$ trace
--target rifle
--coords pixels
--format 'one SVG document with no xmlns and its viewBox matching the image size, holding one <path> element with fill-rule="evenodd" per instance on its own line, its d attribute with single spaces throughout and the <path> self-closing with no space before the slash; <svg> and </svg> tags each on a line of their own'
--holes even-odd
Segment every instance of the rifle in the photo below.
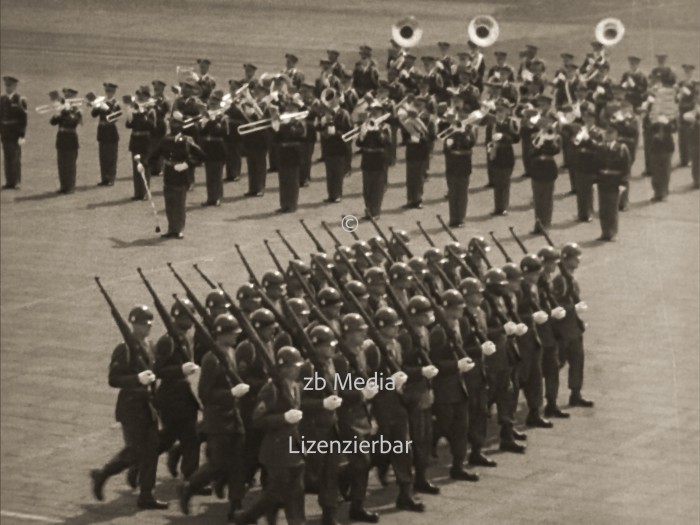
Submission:
<svg viewBox="0 0 700 525">
<path fill-rule="evenodd" d="M 302 260 L 298 253 L 296 251 L 293 247 L 286 239 L 282 233 L 278 228 L 276 232 L 282 241 L 295 259 L 300 260 Z"/>
<path fill-rule="evenodd" d="M 192 266 L 203 279 L 212 289 L 216 289 L 217 287 L 216 283 L 213 282 L 199 267 L 196 263 Z"/>
<path fill-rule="evenodd" d="M 127 367 L 132 355 L 136 356 L 138 365 L 142 368 L 142 372 L 151 368 L 143 360 L 137 351 L 140 347 L 140 343 L 133 334 L 130 328 L 116 307 L 110 296 L 102 285 L 98 276 L 95 276 L 95 280 L 100 291 L 108 304 L 110 308 L 111 314 L 121 334 L 127 350 Z"/>
<path fill-rule="evenodd" d="M 159 315 L 166 329 L 167 334 L 172 340 L 175 345 L 186 363 L 192 360 L 187 350 L 188 344 L 181 332 L 177 329 L 173 320 L 152 286 L 139 267 L 137 271 L 153 299 L 154 304 Z"/>
<path fill-rule="evenodd" d="M 423 227 L 421 221 L 417 221 L 416 223 L 418 226 L 421 232 L 431 247 L 435 247 L 436 246 L 434 242 L 427 232 Z"/>
<path fill-rule="evenodd" d="M 368 215 L 368 218 L 378 234 L 382 239 L 385 243 L 388 250 L 390 246 L 390 241 L 384 233 L 376 222 L 374 218 Z M 382 250 L 383 255 L 386 257 L 389 262 L 396 262 L 393 258 L 387 254 L 385 250 Z"/>
<path fill-rule="evenodd" d="M 565 268 L 562 262 L 560 260 L 558 264 L 561 273 L 565 280 L 567 285 L 567 289 L 570 293 L 572 299 L 575 304 L 580 302 L 581 300 L 574 288 L 573 278 Z M 543 234 L 547 242 L 551 247 L 555 247 L 555 245 L 544 227 L 539 219 L 537 219 L 537 225 Z M 583 322 L 579 320 L 583 326 Z"/>
<path fill-rule="evenodd" d="M 398 298 L 390 283 L 386 287 L 387 294 L 393 303 L 395 309 L 399 315 L 414 344 L 417 344 L 420 340 L 420 335 L 417 330 L 409 321 L 409 316 L 406 310 Z M 421 348 L 419 354 L 424 366 L 429 366 L 433 364 L 425 349 Z"/>
<path fill-rule="evenodd" d="M 493 231 L 489 231 L 490 235 L 495 244 L 504 257 L 507 263 L 509 263 L 513 262 L 513 260 L 509 255 L 503 246 L 500 242 L 495 236 Z"/>
<path fill-rule="evenodd" d="M 394 227 L 389 227 L 389 229 L 392 235 L 392 238 L 396 240 L 402 248 L 409 258 L 411 258 L 414 256 L 412 252 L 405 241 L 398 236 L 395 232 L 393 228 Z"/>
<path fill-rule="evenodd" d="M 259 294 L 261 298 L 261 302 L 266 308 L 272 312 L 275 318 L 281 329 L 291 335 L 292 333 L 292 328 L 287 321 L 287 319 L 276 307 L 274 303 L 264 291 L 263 288 L 257 288 Z M 281 301 L 281 303 L 284 304 L 284 300 Z"/>
<path fill-rule="evenodd" d="M 366 285 L 366 281 L 359 271 L 352 263 L 345 253 L 344 254 L 342 250 L 337 252 L 339 257 L 341 258 L 348 268 L 354 279 Z M 325 269 L 327 273 L 327 269 L 323 268 Z"/>
<path fill-rule="evenodd" d="M 349 232 L 352 236 L 355 241 L 359 241 L 361 240 L 356 230 L 354 230 Z M 342 220 L 344 217 L 341 218 L 341 219 Z"/>
<path fill-rule="evenodd" d="M 235 247 L 243 264 L 247 271 L 249 276 L 249 281 L 254 284 L 258 288 L 262 288 L 260 283 L 244 255 L 243 254 L 238 244 L 235 244 Z"/>
<path fill-rule="evenodd" d="M 204 322 L 204 324 L 209 332 L 214 332 L 214 320 L 209 313 L 205 306 L 203 305 L 174 268 L 172 263 L 168 262 L 167 265 L 177 280 L 185 290 L 187 298 L 191 301 L 195 308 L 195 309 Z"/>
<path fill-rule="evenodd" d="M 290 268 L 300 283 L 309 300 L 308 301 L 309 306 L 312 313 L 320 322 L 328 327 L 333 331 L 336 338 L 340 340 L 340 334 L 336 331 L 328 318 L 322 313 L 314 295 L 313 294 L 308 284 L 296 267 L 292 265 Z M 329 282 L 335 282 L 335 280 Z M 323 269 L 327 271 L 324 267 Z"/>
<path fill-rule="evenodd" d="M 284 275 L 285 271 L 277 257 L 274 253 L 270 246 L 269 241 L 266 239 L 263 240 L 268 252 L 272 259 L 278 271 Z"/>
<path fill-rule="evenodd" d="M 446 248 L 448 255 L 454 259 L 457 263 L 469 276 L 474 278 L 480 280 L 479 278 L 472 269 L 454 250 L 452 246 L 447 246 Z"/>
<path fill-rule="evenodd" d="M 439 222 L 443 229 L 450 237 L 453 241 L 458 242 L 459 242 L 457 237 L 456 237 L 451 229 L 444 221 L 440 214 L 437 214 L 436 216 Z"/>
<path fill-rule="evenodd" d="M 490 269 L 493 267 L 486 254 L 484 250 L 478 242 L 474 242 L 473 245 L 477 251 L 478 251 L 480 256 L 484 261 L 486 264 L 488 269 Z"/>
<path fill-rule="evenodd" d="M 443 282 L 444 286 L 448 288 L 457 289 L 456 284 L 451 280 L 440 266 L 440 265 L 434 262 L 431 265 Z"/>
<path fill-rule="evenodd" d="M 550 304 L 556 307 L 560 306 L 559 303 L 554 296 L 549 288 L 548 284 L 545 286 L 540 286 L 538 281 L 538 289 L 545 294 Z M 510 232 L 524 254 L 527 254 L 528 252 L 524 244 L 515 231 L 513 227 L 509 227 Z"/>
<path fill-rule="evenodd" d="M 527 254 L 528 252 L 524 244 L 516 233 L 513 227 L 511 225 L 509 228 L 512 236 L 524 254 Z"/>
<path fill-rule="evenodd" d="M 229 360 L 212 336 L 195 316 L 185 306 L 181 301 L 177 294 L 173 294 L 173 297 L 183 310 L 188 317 L 194 324 L 196 328 L 203 333 L 205 344 L 215 356 L 223 368 L 224 368 L 225 374 L 232 386 L 243 382 L 239 375 L 229 365 Z"/>
<path fill-rule="evenodd" d="M 332 231 L 328 225 L 325 221 L 321 221 L 321 225 L 331 238 L 335 244 L 336 247 L 342 245 L 338 238 Z"/>
<path fill-rule="evenodd" d="M 303 228 L 314 244 L 317 252 L 326 253 L 326 251 L 313 233 L 308 227 L 305 223 L 303 219 L 300 219 L 299 223 L 300 222 Z"/>
</svg>

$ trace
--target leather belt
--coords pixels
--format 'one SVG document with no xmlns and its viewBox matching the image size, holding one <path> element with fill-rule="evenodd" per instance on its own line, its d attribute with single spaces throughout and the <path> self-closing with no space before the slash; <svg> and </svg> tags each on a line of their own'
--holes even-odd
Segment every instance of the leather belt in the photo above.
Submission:
<svg viewBox="0 0 700 525">
<path fill-rule="evenodd" d="M 59 126 L 59 131 L 65 132 L 76 133 L 77 133 L 76 129 L 74 128 L 69 128 L 61 126 Z"/>
<path fill-rule="evenodd" d="M 362 153 L 370 153 L 385 152 L 385 149 L 383 148 L 363 148 L 361 149 Z"/>
<path fill-rule="evenodd" d="M 152 132 L 148 131 L 132 131 L 132 136 L 150 136 Z"/>
<path fill-rule="evenodd" d="M 604 170 L 600 170 L 601 175 L 619 176 L 623 175 L 623 172 L 619 170 L 612 170 L 602 169 Z"/>
</svg>

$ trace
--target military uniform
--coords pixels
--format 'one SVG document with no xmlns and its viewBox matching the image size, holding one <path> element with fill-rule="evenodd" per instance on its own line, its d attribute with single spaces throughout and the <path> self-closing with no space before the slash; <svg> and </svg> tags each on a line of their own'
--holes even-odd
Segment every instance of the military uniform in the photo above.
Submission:
<svg viewBox="0 0 700 525">
<path fill-rule="evenodd" d="M 454 133 L 444 141 L 445 168 L 448 192 L 449 214 L 450 226 L 455 227 L 463 224 L 465 220 L 467 211 L 469 181 L 472 170 L 472 149 L 476 141 L 473 129 L 470 127 Z"/>
<path fill-rule="evenodd" d="M 542 346 L 542 373 L 544 382 L 546 405 L 545 416 L 553 416 L 558 409 L 557 401 L 559 389 L 559 380 L 560 368 L 559 353 L 555 331 L 557 321 L 552 318 L 552 311 L 559 305 L 555 301 L 553 293 L 553 277 L 544 269 L 538 280 L 539 301 L 549 315 L 549 319 L 544 323 L 537 326 L 537 330 Z"/>
<path fill-rule="evenodd" d="M 280 211 L 284 213 L 297 211 L 300 183 L 301 145 L 306 137 L 307 128 L 304 122 L 296 120 L 279 126 L 279 130 L 274 133 L 274 140 L 280 151 L 279 157 L 280 163 L 278 168 Z"/>
<path fill-rule="evenodd" d="M 391 141 L 389 128 L 385 125 L 381 125 L 378 130 L 369 131 L 365 133 L 361 131 L 356 142 L 362 153 L 361 167 L 363 176 L 362 182 L 365 211 L 366 215 L 375 218 L 380 217 L 384 195 L 386 188 L 387 148 Z"/>
<path fill-rule="evenodd" d="M 140 162 L 147 164 L 152 147 L 152 137 L 156 127 L 156 112 L 151 109 L 140 110 L 138 106 L 132 107 L 131 117 L 127 119 L 125 124 L 127 129 L 131 129 L 131 134 L 129 142 L 129 150 L 132 156 L 132 172 L 134 191 L 134 200 L 144 199 L 147 197 L 146 186 L 144 182 L 145 177 L 146 183 L 150 185 L 151 170 L 146 170 L 142 177 L 138 170 L 139 163 L 136 159 L 136 155 L 140 156 Z"/>
<path fill-rule="evenodd" d="M 618 213 L 620 193 L 620 187 L 629 175 L 630 160 L 627 146 L 616 140 L 606 144 L 600 150 L 600 160 L 597 180 L 599 197 L 599 214 L 602 232 L 601 239 L 611 241 L 616 236 L 618 229 Z"/>
<path fill-rule="evenodd" d="M 301 122 L 305 128 L 305 136 L 300 145 L 300 168 L 299 183 L 300 187 L 308 187 L 311 181 L 311 171 L 313 155 L 315 148 L 317 137 L 315 121 L 315 117 L 313 113 L 309 111 L 309 115 Z"/>
<path fill-rule="evenodd" d="M 558 136 L 553 140 L 546 139 L 542 141 L 537 141 L 537 135 L 533 139 L 533 151 L 531 165 L 531 174 L 535 219 L 540 221 L 545 228 L 549 228 L 551 225 L 553 210 L 554 189 L 555 181 L 558 176 L 558 169 L 554 156 L 560 152 L 560 140 Z M 539 231 L 539 227 L 536 223 L 534 231 Z"/>
<path fill-rule="evenodd" d="M 218 206 L 223 196 L 223 172 L 226 159 L 226 147 L 225 143 L 226 131 L 226 123 L 222 115 L 212 120 L 208 119 L 202 126 L 200 140 L 201 147 L 206 157 L 204 164 L 205 170 L 207 193 L 207 200 L 201 205 L 208 206 Z M 209 97 L 214 98 L 219 95 L 213 94 Z"/>
<path fill-rule="evenodd" d="M 631 103 L 634 109 L 636 110 L 641 106 L 645 99 L 648 87 L 648 82 L 646 76 L 642 71 L 636 70 L 631 70 L 624 72 L 621 78 L 621 85 L 625 90 L 625 100 Z"/>
<path fill-rule="evenodd" d="M 489 123 L 486 128 L 486 135 L 489 181 L 494 190 L 494 214 L 502 214 L 508 210 L 510 193 L 511 178 L 515 162 L 513 144 L 517 143 L 520 139 L 515 121 L 507 117 L 505 121 Z"/>
<path fill-rule="evenodd" d="M 21 184 L 21 167 L 22 145 L 25 136 L 27 124 L 27 100 L 16 91 L 11 94 L 4 93 L 0 97 L 0 137 L 4 159 L 5 189 L 18 189 Z M 6 84 L 16 84 L 18 81 L 12 77 L 2 77 Z"/>
<path fill-rule="evenodd" d="M 115 122 L 109 122 L 106 118 L 110 115 L 121 111 L 119 102 L 113 97 L 105 99 L 102 105 L 92 108 L 91 115 L 94 118 L 98 118 L 97 139 L 99 146 L 99 157 L 101 180 L 100 185 L 111 186 L 114 184 L 116 177 L 118 153 L 119 133 Z M 105 87 L 112 86 L 116 89 L 115 85 L 105 84 Z"/>
<path fill-rule="evenodd" d="M 678 141 L 680 161 L 680 166 L 687 166 L 690 161 L 690 153 L 691 145 L 690 140 L 692 132 L 692 122 L 687 122 L 682 118 L 683 114 L 693 110 L 695 106 L 695 81 L 690 78 L 679 81 L 677 85 L 678 92 L 677 96 L 679 116 L 678 135 Z M 691 72 L 695 68 L 688 65 L 684 65 L 685 70 Z"/>
<path fill-rule="evenodd" d="M 242 125 L 248 122 L 239 108 L 235 105 L 232 105 L 226 112 L 224 145 L 225 149 L 226 159 L 225 164 L 226 170 L 225 181 L 230 182 L 239 180 L 241 175 L 243 147 L 243 139 L 238 132 L 238 126 Z"/>
<path fill-rule="evenodd" d="M 79 109 L 75 107 L 66 108 L 64 107 L 59 114 L 53 116 L 50 121 L 51 125 L 58 126 L 58 132 L 56 138 L 56 143 L 58 167 L 58 171 L 60 186 L 59 193 L 74 193 L 76 181 L 76 164 L 78 155 L 79 143 L 77 131 L 77 126 L 82 123 L 82 115 Z"/>
<path fill-rule="evenodd" d="M 422 205 L 424 182 L 427 176 L 430 153 L 430 143 L 436 139 L 436 123 L 434 117 L 426 111 L 422 111 L 417 118 L 423 124 L 421 133 L 414 130 L 409 130 L 404 126 L 402 126 L 403 143 L 406 147 L 406 182 L 407 200 L 406 207 L 420 208 Z"/>
<path fill-rule="evenodd" d="M 162 91 L 154 93 L 155 104 L 154 111 L 155 109 L 156 121 L 155 126 L 151 134 L 151 150 L 155 149 L 158 145 L 160 141 L 167 134 L 168 126 L 167 128 L 166 118 L 171 112 L 171 106 L 169 101 L 162 92 L 165 84 L 162 80 L 154 80 L 152 83 L 155 89 L 156 87 Z M 162 171 L 163 165 L 163 161 L 162 157 L 154 157 L 149 164 L 149 169 L 151 176 L 158 176 Z"/>
<path fill-rule="evenodd" d="M 581 127 L 574 137 L 573 142 L 574 147 L 573 168 L 576 192 L 577 212 L 578 220 L 582 222 L 590 222 L 593 209 L 593 186 L 597 177 L 599 158 L 598 153 L 603 140 L 602 130 L 594 125 Z"/>
<path fill-rule="evenodd" d="M 342 135 L 353 128 L 349 113 L 344 109 L 338 108 L 333 110 L 330 114 L 326 113 L 319 120 L 317 128 L 321 135 L 321 141 L 324 153 L 323 158 L 326 170 L 326 182 L 328 195 L 327 202 L 338 202 L 343 196 L 343 183 L 347 168 L 347 149 L 346 144 L 342 139 Z"/>
<path fill-rule="evenodd" d="M 247 134 L 243 136 L 243 147 L 246 154 L 246 160 L 248 172 L 248 192 L 244 195 L 249 196 L 260 196 L 264 195 L 266 187 L 267 169 L 267 162 L 268 140 L 266 131 Z M 269 114 L 259 118 L 252 110 L 244 109 L 252 122 L 265 118 L 269 118 Z"/>
</svg>

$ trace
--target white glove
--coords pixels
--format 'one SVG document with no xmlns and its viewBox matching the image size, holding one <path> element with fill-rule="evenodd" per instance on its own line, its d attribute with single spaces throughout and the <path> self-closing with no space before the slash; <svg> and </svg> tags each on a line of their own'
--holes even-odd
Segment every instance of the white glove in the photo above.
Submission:
<svg viewBox="0 0 700 525">
<path fill-rule="evenodd" d="M 579 313 L 584 312 L 588 310 L 588 305 L 583 301 L 581 301 L 575 305 L 575 309 L 577 313 Z"/>
<path fill-rule="evenodd" d="M 472 359 L 468 357 L 464 357 L 457 361 L 457 365 L 460 372 L 464 373 L 468 372 L 474 368 L 475 364 Z"/>
<path fill-rule="evenodd" d="M 276 132 L 279 131 L 281 125 L 279 120 L 274 120 L 271 122 L 271 126 L 272 130 Z"/>
<path fill-rule="evenodd" d="M 331 411 L 335 410 L 340 407 L 342 403 L 342 399 L 336 395 L 332 395 L 327 397 L 323 399 L 323 405 L 325 409 Z"/>
<path fill-rule="evenodd" d="M 250 385 L 243 383 L 239 383 L 231 389 L 231 392 L 234 397 L 238 398 L 243 396 L 248 393 L 250 389 Z"/>
<path fill-rule="evenodd" d="M 411 143 L 419 143 L 420 141 L 420 137 L 416 135 L 411 135 L 410 140 Z"/>
<path fill-rule="evenodd" d="M 22 146 L 24 145 L 26 141 L 24 137 L 22 137 L 18 139 L 18 145 Z"/>
<path fill-rule="evenodd" d="M 101 109 L 105 111 L 109 111 L 109 106 L 105 103 L 103 101 L 103 103 L 99 105 L 99 109 Z"/>
<path fill-rule="evenodd" d="M 507 335 L 513 335 L 516 333 L 516 329 L 517 325 L 513 322 L 509 321 L 504 324 L 504 329 Z"/>
<path fill-rule="evenodd" d="M 400 390 L 402 387 L 406 382 L 408 378 L 408 377 L 403 371 L 399 371 L 392 374 L 391 378 L 393 379 L 395 386 L 396 390 Z"/>
<path fill-rule="evenodd" d="M 545 312 L 541 311 L 538 311 L 533 313 L 533 318 L 536 324 L 542 324 L 546 322 L 548 320 L 549 316 Z"/>
<path fill-rule="evenodd" d="M 148 385 L 152 383 L 156 380 L 156 377 L 154 373 L 150 370 L 141 371 L 138 375 L 139 382 L 143 385 Z"/>
<path fill-rule="evenodd" d="M 657 117 L 657 121 L 662 124 L 667 124 L 669 123 L 669 119 L 664 115 L 660 115 Z"/>
<path fill-rule="evenodd" d="M 491 341 L 485 341 L 481 346 L 482 351 L 484 355 L 489 356 L 493 355 L 496 351 L 497 349 L 495 344 Z"/>
<path fill-rule="evenodd" d="M 563 319 L 566 315 L 566 311 L 563 307 L 559 306 L 556 306 L 552 311 L 552 315 L 555 319 L 559 320 Z"/>
<path fill-rule="evenodd" d="M 302 411 L 297 409 L 291 409 L 284 413 L 285 421 L 290 424 L 294 424 L 299 422 L 302 419 L 303 415 Z"/>
<path fill-rule="evenodd" d="M 493 141 L 500 141 L 503 137 L 502 133 L 498 132 L 500 133 L 495 133 L 492 137 Z"/>
<path fill-rule="evenodd" d="M 445 142 L 446 146 L 451 147 L 453 145 L 454 141 L 452 138 L 447 138 Z"/>
<path fill-rule="evenodd" d="M 192 362 L 187 362 L 182 365 L 182 371 L 185 376 L 188 376 L 196 372 L 199 368 L 199 366 Z"/>
<path fill-rule="evenodd" d="M 517 336 L 521 336 L 525 335 L 528 331 L 528 327 L 524 324 L 519 322 L 516 326 L 516 334 Z"/>
<path fill-rule="evenodd" d="M 189 165 L 185 162 L 181 162 L 174 165 L 174 169 L 179 172 L 182 172 L 188 169 Z"/>
<path fill-rule="evenodd" d="M 601 94 L 601 95 L 605 94 L 605 90 L 602 86 L 598 86 L 596 89 L 596 93 Z"/>
<path fill-rule="evenodd" d="M 427 366 L 422 367 L 422 374 L 425 378 L 430 379 L 431 379 L 437 375 L 439 371 L 435 366 L 431 365 Z"/>
<path fill-rule="evenodd" d="M 378 386 L 374 383 L 368 383 L 362 390 L 362 394 L 365 400 L 370 400 L 376 396 L 379 390 Z"/>
<path fill-rule="evenodd" d="M 335 135 L 336 133 L 336 131 L 335 126 L 328 126 L 327 130 L 327 134 L 330 135 Z"/>
</svg>

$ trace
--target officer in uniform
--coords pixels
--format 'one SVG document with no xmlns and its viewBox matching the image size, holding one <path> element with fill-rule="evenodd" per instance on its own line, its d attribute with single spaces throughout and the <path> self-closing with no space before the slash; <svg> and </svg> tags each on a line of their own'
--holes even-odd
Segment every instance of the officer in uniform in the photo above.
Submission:
<svg viewBox="0 0 700 525">
<path fill-rule="evenodd" d="M 156 111 L 146 105 L 150 97 L 150 90 L 148 86 L 141 86 L 136 93 L 136 99 L 127 110 L 126 128 L 132 130 L 129 142 L 129 150 L 132 156 L 132 173 L 134 189 L 132 200 L 147 200 L 146 184 L 150 184 L 151 171 L 144 169 L 143 177 L 139 170 L 139 164 L 147 163 L 151 149 L 152 135 L 156 127 Z"/>
<path fill-rule="evenodd" d="M 242 451 L 245 432 L 240 412 L 239 399 L 249 393 L 250 386 L 242 381 L 234 385 L 230 378 L 231 372 L 237 373 L 236 359 L 233 347 L 240 332 L 239 324 L 231 314 L 221 314 L 214 322 L 217 346 L 225 362 L 212 350 L 205 355 L 202 361 L 201 375 L 198 390 L 204 407 L 202 430 L 207 436 L 207 462 L 198 469 L 180 489 L 180 508 L 184 514 L 189 514 L 189 504 L 192 496 L 198 493 L 210 482 L 224 479 L 228 489 L 229 508 L 228 519 L 233 520 L 235 511 L 241 509 L 245 488 Z"/>
<path fill-rule="evenodd" d="M 273 115 L 274 142 L 279 146 L 279 163 L 278 170 L 280 206 L 277 213 L 291 213 L 297 211 L 300 183 L 301 145 L 306 136 L 307 129 L 303 121 L 299 119 L 295 119 L 289 122 L 280 123 L 275 121 L 275 116 Z M 285 109 L 289 112 L 298 112 L 304 106 L 300 96 L 296 94 L 286 102 Z"/>
<path fill-rule="evenodd" d="M 82 114 L 77 106 L 65 102 L 65 99 L 75 98 L 79 92 L 71 88 L 64 88 L 62 92 L 64 99 L 61 103 L 58 113 L 51 117 L 50 124 L 58 127 L 56 142 L 58 169 L 60 187 L 57 193 L 68 194 L 75 192 L 76 176 L 76 164 L 78 155 L 79 143 L 77 131 L 77 126 L 82 123 Z"/>
<path fill-rule="evenodd" d="M 239 180 L 241 175 L 241 170 L 243 150 L 242 145 L 242 138 L 238 131 L 238 126 L 248 122 L 238 104 L 232 104 L 229 109 L 225 112 L 225 135 L 224 142 L 226 158 L 225 165 L 226 169 L 225 182 L 234 182 Z M 230 95 L 233 97 L 235 93 L 241 86 L 239 82 L 235 80 L 229 80 Z"/>
<path fill-rule="evenodd" d="M 266 515 L 269 523 L 275 523 L 278 509 L 283 506 L 288 525 L 302 525 L 305 521 L 304 496 L 304 455 L 290 451 L 290 442 L 299 450 L 300 435 L 298 425 L 302 418 L 300 373 L 303 360 L 298 350 L 292 347 L 286 346 L 280 349 L 275 361 L 276 369 L 272 380 L 266 383 L 258 395 L 253 416 L 253 424 L 265 433 L 260 446 L 260 461 L 268 472 L 267 481 L 257 499 L 249 508 L 235 514 L 233 522 L 238 525 L 244 525 L 256 522 L 259 517 Z"/>
<path fill-rule="evenodd" d="M 639 109 L 646 97 L 648 86 L 648 82 L 645 74 L 638 68 L 641 60 L 638 56 L 628 56 L 628 62 L 630 67 L 628 71 L 624 72 L 621 78 L 621 86 L 625 91 L 625 100 L 631 103 L 635 110 Z"/>
<path fill-rule="evenodd" d="M 486 135 L 489 181 L 494 191 L 494 210 L 492 214 L 496 216 L 508 214 L 511 180 L 515 159 L 513 145 L 520 141 L 516 121 L 509 116 L 510 107 L 508 102 L 500 99 L 496 104 L 496 112 L 495 119 L 488 122 L 486 129 Z"/>
<path fill-rule="evenodd" d="M 207 102 L 209 97 L 215 88 L 216 86 L 216 80 L 209 72 L 211 61 L 207 58 L 199 58 L 197 62 L 199 69 L 199 73 L 197 76 L 197 83 L 200 89 L 200 94 L 199 96 L 203 102 Z"/>
<path fill-rule="evenodd" d="M 97 106 L 93 106 L 91 113 L 92 118 L 99 118 L 97 130 L 97 139 L 99 146 L 99 156 L 101 179 L 97 186 L 113 186 L 116 178 L 118 152 L 119 134 L 115 122 L 108 121 L 107 117 L 121 111 L 119 103 L 115 97 L 116 92 L 118 85 L 106 81 L 103 85 L 105 93 L 105 99 Z"/>
<path fill-rule="evenodd" d="M 680 80 L 677 85 L 678 92 L 677 96 L 679 116 L 678 141 L 680 160 L 680 166 L 684 167 L 688 165 L 690 161 L 690 139 L 692 131 L 692 123 L 683 120 L 682 115 L 692 110 L 695 106 L 695 81 L 692 76 L 696 67 L 691 64 L 683 64 L 682 67 L 686 78 Z"/>
<path fill-rule="evenodd" d="M 11 76 L 4 76 L 5 92 L 0 97 L 0 137 L 4 159 L 5 184 L 2 189 L 19 189 L 21 184 L 21 157 L 22 147 L 24 143 L 27 124 L 27 100 L 16 91 L 19 80 Z"/>
<path fill-rule="evenodd" d="M 597 179 L 599 198 L 599 215 L 602 231 L 600 240 L 613 241 L 618 231 L 618 218 L 620 191 L 625 179 L 629 176 L 630 164 L 630 156 L 626 145 L 618 140 L 618 131 L 614 124 L 609 124 L 605 133 L 605 144 L 599 149 L 600 160 Z"/>
<path fill-rule="evenodd" d="M 340 96 L 336 91 L 327 108 L 323 109 L 316 128 L 320 133 L 324 161 L 326 172 L 326 179 L 328 196 L 325 202 L 332 203 L 340 203 L 343 192 L 343 182 L 346 174 L 347 166 L 346 158 L 348 154 L 346 145 L 341 136 L 353 128 L 349 112 L 340 107 Z"/>
<path fill-rule="evenodd" d="M 185 135 L 181 132 L 182 120 L 176 115 L 172 116 L 170 126 L 170 131 L 161 141 L 157 148 L 151 153 L 150 160 L 162 156 L 164 160 L 164 190 L 165 210 L 168 221 L 168 231 L 161 237 L 183 239 L 186 215 L 186 201 L 187 193 L 194 166 L 205 160 L 205 154 L 190 136 Z"/>
<path fill-rule="evenodd" d="M 372 48 L 366 45 L 360 46 L 360 59 L 355 66 L 353 73 L 353 85 L 357 92 L 358 97 L 362 98 L 369 92 L 373 92 L 378 88 L 379 82 L 379 75 L 372 57 Z"/>
<path fill-rule="evenodd" d="M 244 195 L 247 197 L 263 197 L 266 187 L 267 165 L 268 139 L 266 132 L 258 132 L 256 133 L 250 133 L 243 136 L 243 147 L 246 153 L 246 160 L 248 171 L 248 191 Z M 243 103 L 243 107 L 244 115 L 252 122 L 271 116 L 259 113 L 255 108 L 248 104 Z M 265 88 L 257 85 L 250 88 L 256 100 L 260 101 L 266 93 Z"/>
<path fill-rule="evenodd" d="M 430 153 L 430 143 L 436 139 L 436 125 L 435 118 L 426 110 L 427 98 L 420 96 L 414 98 L 413 107 L 408 110 L 409 116 L 401 122 L 403 143 L 406 147 L 406 177 L 407 203 L 402 207 L 419 209 L 423 208 L 423 186 L 427 175 Z"/>
<path fill-rule="evenodd" d="M 158 418 L 153 403 L 153 394 L 152 385 L 157 378 L 152 370 L 152 344 L 148 338 L 154 316 L 146 306 L 135 306 L 129 314 L 133 337 L 138 343 L 138 347 L 133 349 L 122 343 L 117 346 L 113 352 L 109 369 L 109 384 L 114 388 L 120 389 L 116 408 L 116 420 L 121 423 L 125 445 L 123 449 L 101 469 L 91 470 L 93 494 L 98 501 L 104 500 L 103 488 L 109 477 L 120 473 L 132 466 L 137 466 L 140 492 L 136 505 L 142 509 L 164 509 L 168 507 L 167 503 L 156 500 L 153 495 L 153 489 L 155 485 L 158 454 Z"/>
<path fill-rule="evenodd" d="M 205 206 L 220 206 L 223 195 L 223 172 L 226 159 L 226 150 L 225 139 L 227 131 L 225 117 L 222 113 L 210 118 L 205 118 L 200 121 L 201 130 L 200 137 L 200 143 L 206 157 L 204 164 L 205 170 L 207 193 L 207 200 L 200 205 Z M 222 90 L 214 90 L 208 98 L 209 113 L 220 109 L 223 96 Z"/>
<path fill-rule="evenodd" d="M 170 102 L 166 97 L 164 93 L 164 89 L 166 85 L 164 81 L 157 79 L 152 81 L 153 91 L 153 97 L 155 100 L 155 106 L 156 122 L 154 130 L 152 132 L 151 149 L 155 149 L 166 134 L 168 128 L 166 118 L 171 114 L 171 107 Z M 152 160 L 149 165 L 149 169 L 151 177 L 160 175 L 163 167 L 163 161 L 162 157 L 157 157 Z"/>
<path fill-rule="evenodd" d="M 561 307 L 565 309 L 566 316 L 559 321 L 556 326 L 556 333 L 559 350 L 560 364 L 569 364 L 568 385 L 571 392 L 569 402 L 570 406 L 587 407 L 593 407 L 593 402 L 583 398 L 581 394 L 584 372 L 584 356 L 583 333 L 586 327 L 579 317 L 579 313 L 585 312 L 588 308 L 585 302 L 580 300 L 580 290 L 574 274 L 579 265 L 582 252 L 579 246 L 575 243 L 569 243 L 561 249 L 560 273 L 553 278 L 552 285 L 553 295 Z"/>
<path fill-rule="evenodd" d="M 530 173 L 531 177 L 536 223 L 532 233 L 540 233 L 540 223 L 546 228 L 550 228 L 552 219 L 555 181 L 558 176 L 558 170 L 555 157 L 561 150 L 561 140 L 553 126 L 553 118 L 549 115 L 542 115 L 538 123 L 540 130 L 532 139 L 533 148 Z"/>
<path fill-rule="evenodd" d="M 571 141 L 574 148 L 573 161 L 574 185 L 576 189 L 577 215 L 579 222 L 591 222 L 593 210 L 593 185 L 597 177 L 599 157 L 598 152 L 604 140 L 603 131 L 595 125 L 595 112 L 584 107 L 581 112 L 582 123 Z"/>
<path fill-rule="evenodd" d="M 448 191 L 449 215 L 449 227 L 462 227 L 466 218 L 468 198 L 468 192 L 470 177 L 472 170 L 472 149 L 476 142 L 476 137 L 472 126 L 463 126 L 458 120 L 462 115 L 456 114 L 451 125 L 455 131 L 444 141 L 443 149 L 445 157 L 446 180 Z"/>
<path fill-rule="evenodd" d="M 362 125 L 356 143 L 362 154 L 361 166 L 363 177 L 362 181 L 365 210 L 365 217 L 379 218 L 387 183 L 386 172 L 388 163 L 387 154 L 387 149 L 391 142 L 390 130 L 387 124 L 371 125 L 372 121 L 382 116 L 385 110 L 380 102 L 373 102 L 369 108 L 369 121 Z"/>
</svg>

